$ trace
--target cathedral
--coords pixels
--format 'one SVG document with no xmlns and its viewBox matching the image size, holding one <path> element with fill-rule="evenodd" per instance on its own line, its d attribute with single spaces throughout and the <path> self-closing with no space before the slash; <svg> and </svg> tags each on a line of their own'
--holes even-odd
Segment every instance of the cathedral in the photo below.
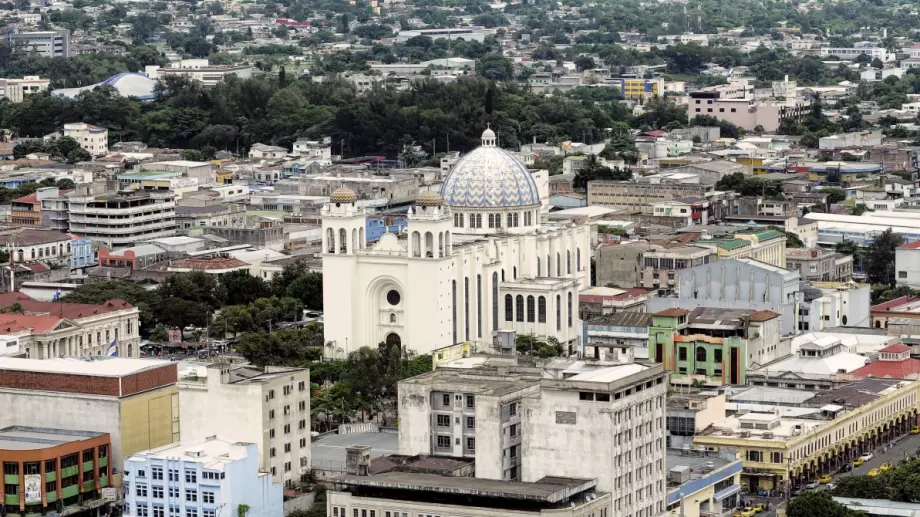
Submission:
<svg viewBox="0 0 920 517">
<path fill-rule="evenodd" d="M 479 350 L 491 348 L 498 331 L 515 331 L 517 335 L 531 335 L 540 340 L 557 339 L 570 353 L 577 350 L 579 333 L 578 292 L 590 285 L 591 225 L 580 221 L 547 221 L 548 189 L 546 171 L 530 172 L 518 158 L 497 146 L 495 132 L 485 129 L 481 145 L 461 158 L 448 173 L 439 192 L 422 191 L 408 214 L 408 225 L 402 235 L 387 233 L 368 247 L 365 238 L 365 213 L 352 189 L 336 189 L 322 210 L 323 228 L 324 321 L 325 357 L 341 358 L 363 346 L 376 347 L 381 341 L 421 355 L 456 343 L 471 343 Z"/>
</svg>

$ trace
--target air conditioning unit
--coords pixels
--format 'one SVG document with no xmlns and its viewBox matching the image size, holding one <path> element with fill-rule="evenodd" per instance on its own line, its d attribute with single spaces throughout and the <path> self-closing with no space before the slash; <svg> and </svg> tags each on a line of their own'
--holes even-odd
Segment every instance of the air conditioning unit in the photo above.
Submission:
<svg viewBox="0 0 920 517">
<path fill-rule="evenodd" d="M 770 439 L 774 438 L 774 433 L 769 431 L 767 432 L 762 433 L 762 437 L 765 439 Z"/>
<path fill-rule="evenodd" d="M 738 435 L 742 438 L 748 438 L 751 436 L 751 432 L 749 431 L 741 431 Z"/>
</svg>

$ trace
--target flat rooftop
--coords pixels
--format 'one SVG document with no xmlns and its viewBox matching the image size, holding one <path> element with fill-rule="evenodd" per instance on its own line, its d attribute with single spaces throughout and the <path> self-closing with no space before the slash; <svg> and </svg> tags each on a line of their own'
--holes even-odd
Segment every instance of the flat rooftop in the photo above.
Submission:
<svg viewBox="0 0 920 517">
<path fill-rule="evenodd" d="M 133 454 L 128 460 L 143 461 L 147 458 L 178 459 L 187 462 L 201 463 L 205 468 L 219 468 L 225 465 L 246 457 L 248 453 L 244 447 L 249 445 L 248 443 L 229 440 L 215 435 L 207 438 L 203 441 L 175 443 L 154 449 Z M 189 453 L 196 452 L 194 457 Z"/>
<path fill-rule="evenodd" d="M 96 356 L 91 359 L 81 358 L 30 359 L 6 357 L 0 357 L 0 370 L 83 375 L 101 377 L 121 377 L 173 364 L 169 361 L 150 359 L 140 359 Z"/>
<path fill-rule="evenodd" d="M 311 454 L 313 466 L 319 469 L 339 470 L 344 471 L 346 458 L 346 448 L 355 445 L 366 445 L 371 447 L 371 459 L 383 456 L 399 453 L 398 433 L 378 433 L 334 434 L 323 436 L 311 444 Z"/>
<path fill-rule="evenodd" d="M 80 441 L 104 435 L 102 432 L 82 431 L 20 426 L 12 426 L 0 429 L 0 450 L 19 450 L 19 451 L 44 449 L 76 441 Z"/>
<path fill-rule="evenodd" d="M 553 503 L 562 501 L 574 494 L 596 487 L 596 480 L 590 479 L 555 477 L 545 477 L 535 483 L 507 481 L 477 478 L 444 476 L 399 472 L 389 472 L 372 476 L 362 476 L 348 475 L 336 478 L 334 482 L 356 486 L 442 493 L 446 494 L 521 500 L 534 502 Z"/>
</svg>

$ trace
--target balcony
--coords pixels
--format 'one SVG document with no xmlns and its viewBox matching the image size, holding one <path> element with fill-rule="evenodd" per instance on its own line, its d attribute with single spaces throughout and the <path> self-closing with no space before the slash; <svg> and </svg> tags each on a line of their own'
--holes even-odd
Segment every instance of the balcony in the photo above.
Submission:
<svg viewBox="0 0 920 517">
<path fill-rule="evenodd" d="M 61 489 L 61 497 L 65 499 L 71 497 L 76 496 L 79 492 L 79 486 L 76 484 L 69 486 Z"/>
<path fill-rule="evenodd" d="M 154 210 L 174 209 L 175 202 L 170 201 L 168 202 L 155 202 L 133 207 L 119 208 L 97 208 L 71 204 L 70 211 L 71 214 L 92 214 L 101 215 L 109 217 L 120 215 L 133 215 L 139 213 L 148 212 Z"/>
</svg>

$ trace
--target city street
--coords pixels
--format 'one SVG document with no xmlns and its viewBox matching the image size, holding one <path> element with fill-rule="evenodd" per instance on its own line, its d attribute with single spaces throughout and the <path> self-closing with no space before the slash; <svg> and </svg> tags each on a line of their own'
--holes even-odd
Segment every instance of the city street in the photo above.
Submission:
<svg viewBox="0 0 920 517">
<path fill-rule="evenodd" d="M 853 475 L 866 475 L 871 469 L 879 467 L 888 461 L 893 466 L 917 453 L 920 448 L 920 435 L 906 435 L 892 444 L 888 450 L 881 448 L 873 452 L 874 457 L 863 465 L 845 473 L 833 475 L 834 483 L 840 478 Z M 745 501 L 747 505 L 763 502 L 769 502 L 770 510 L 760 513 L 757 517 L 774 517 L 776 510 L 776 505 L 783 502 L 783 498 L 778 496 L 769 498 L 753 496 L 745 496 Z M 818 490 L 825 489 L 823 485 Z"/>
</svg>

